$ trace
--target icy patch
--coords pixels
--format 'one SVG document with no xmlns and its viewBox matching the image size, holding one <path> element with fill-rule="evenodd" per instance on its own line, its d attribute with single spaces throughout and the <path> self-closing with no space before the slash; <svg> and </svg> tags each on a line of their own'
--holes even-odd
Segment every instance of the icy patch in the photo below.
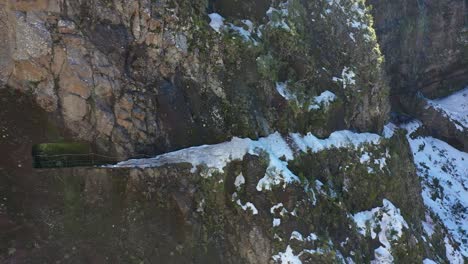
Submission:
<svg viewBox="0 0 468 264">
<path fill-rule="evenodd" d="M 394 124 L 390 122 L 384 126 L 384 129 L 383 134 L 385 138 L 389 138 L 393 137 L 394 134 L 396 129 L 398 129 L 398 127 Z"/>
<path fill-rule="evenodd" d="M 313 97 L 312 101 L 307 103 L 308 106 L 309 104 L 308 110 L 319 110 L 322 106 L 326 108 L 333 102 L 337 99 L 337 96 L 333 93 L 327 90 L 318 95 L 318 96 Z M 279 94 L 284 98 L 289 101 L 295 101 L 299 106 L 304 107 L 306 103 L 302 102 L 298 99 L 297 95 L 290 91 L 286 82 L 277 82 L 276 85 L 276 89 Z"/>
<path fill-rule="evenodd" d="M 327 90 L 323 92 L 318 96 L 314 97 L 314 103 L 309 106 L 309 110 L 316 110 L 321 108 L 321 106 L 328 107 L 330 104 L 331 103 L 337 99 L 335 98 L 337 98 L 335 94 Z"/>
<path fill-rule="evenodd" d="M 412 139 L 409 132 L 407 138 L 412 151 L 418 175 L 420 176 L 422 185 L 422 195 L 425 205 L 440 218 L 456 242 L 461 243 L 460 248 L 463 255 L 468 256 L 468 243 L 462 241 L 468 232 L 468 171 L 468 153 L 463 152 L 456 149 L 443 141 L 430 137 L 417 137 Z M 416 122 L 412 122 L 413 124 L 404 125 L 411 131 L 420 124 Z"/>
<path fill-rule="evenodd" d="M 390 252 L 387 248 L 381 246 L 374 251 L 374 255 L 375 259 L 371 261 L 371 264 L 392 264 L 394 263 L 394 259 Z"/>
<path fill-rule="evenodd" d="M 236 188 L 237 189 L 239 190 L 242 184 L 243 185 L 245 183 L 245 179 L 243 175 L 242 174 L 241 172 L 236 178 L 234 184 Z"/>
<path fill-rule="evenodd" d="M 433 100 L 427 100 L 428 104 L 442 113 L 452 121 L 456 126 L 458 130 L 465 131 L 468 127 L 468 86 L 466 88 L 451 95 L 447 97 L 441 99 Z"/>
<path fill-rule="evenodd" d="M 273 227 L 279 226 L 281 223 L 281 219 L 279 218 L 274 218 L 273 221 Z"/>
<path fill-rule="evenodd" d="M 430 259 L 424 259 L 423 262 L 423 264 L 438 264 L 436 262 Z"/>
<path fill-rule="evenodd" d="M 380 143 L 381 138 L 379 135 L 370 133 L 356 133 L 346 130 L 333 132 L 328 138 L 324 139 L 320 139 L 309 133 L 305 136 L 295 133 L 290 134 L 295 143 L 301 151 L 306 152 L 309 150 L 313 152 L 317 152 L 333 148 L 353 147 L 354 148 L 366 143 L 369 144 L 374 144 L 376 145 Z"/>
<path fill-rule="evenodd" d="M 464 264 L 464 260 L 462 256 L 459 251 L 455 250 L 453 247 L 450 243 L 448 238 L 446 236 L 444 240 L 446 252 L 446 256 L 450 263 L 451 264 Z"/>
<path fill-rule="evenodd" d="M 276 89 L 281 96 L 287 100 L 297 100 L 295 96 L 287 89 L 287 83 L 285 82 L 280 82 L 276 83 Z"/>
<path fill-rule="evenodd" d="M 291 29 L 288 25 L 285 20 L 286 20 L 289 14 L 287 6 L 283 5 L 280 10 L 272 7 L 271 7 L 267 10 L 266 14 L 269 19 L 269 21 L 267 25 L 275 28 L 279 28 L 283 29 L 287 31 L 291 31 Z"/>
<path fill-rule="evenodd" d="M 221 31 L 224 26 L 224 20 L 225 20 L 222 16 L 217 13 L 212 13 L 207 16 L 209 16 L 211 20 L 209 25 L 213 28 L 216 32 L 221 33 Z"/>
<path fill-rule="evenodd" d="M 355 78 L 356 75 L 353 70 L 352 70 L 348 67 L 345 66 L 342 71 L 341 78 L 337 77 L 333 77 L 332 80 L 335 82 L 341 82 L 344 90 L 345 89 L 348 87 L 348 86 L 357 84 L 356 83 Z"/>
<path fill-rule="evenodd" d="M 286 252 L 280 252 L 272 257 L 273 259 L 274 260 L 280 263 L 285 264 L 302 264 L 302 262 L 299 257 L 301 256 L 299 255 L 295 255 L 291 247 L 288 245 L 285 251 Z"/>
<path fill-rule="evenodd" d="M 225 23 L 225 19 L 220 15 L 217 13 L 212 13 L 207 16 L 209 16 L 211 20 L 209 26 L 214 30 L 219 33 L 221 33 L 224 31 L 229 31 L 229 30 L 237 34 L 242 37 L 244 41 L 252 41 L 256 46 L 257 42 L 253 37 L 252 38 L 252 34 L 255 32 L 255 28 L 253 24 L 250 20 L 241 20 L 242 24 L 244 24 L 245 25 L 247 29 L 241 26 L 237 26 L 231 23 Z"/>
<path fill-rule="evenodd" d="M 399 210 L 389 201 L 384 198 L 382 207 L 377 207 L 370 210 L 357 213 L 353 217 L 354 220 L 359 229 L 359 231 L 362 235 L 366 235 L 367 231 L 369 231 L 373 240 L 377 236 L 384 247 L 380 247 L 375 250 L 375 263 L 393 263 L 393 258 L 390 253 L 391 251 L 391 242 L 401 237 L 403 228 L 408 228 L 408 225 L 401 215 Z M 376 232 L 376 230 L 380 230 L 378 234 Z M 370 230 L 366 230 L 369 226 Z"/>
<path fill-rule="evenodd" d="M 422 225 L 424 230 L 426 234 L 430 237 L 435 233 L 433 220 L 432 219 L 429 214 L 426 213 L 425 218 L 426 221 L 422 221 Z"/>
<path fill-rule="evenodd" d="M 318 237 L 313 233 L 312 233 L 308 236 L 305 238 L 303 237 L 301 233 L 297 231 L 293 231 L 291 234 L 290 240 L 294 240 L 303 241 L 314 241 L 318 239 Z"/>
<path fill-rule="evenodd" d="M 241 160 L 248 153 L 252 155 L 259 155 L 262 153 L 266 153 L 269 159 L 269 163 L 265 175 L 258 183 L 256 187 L 258 191 L 269 190 L 273 187 L 282 184 L 284 188 L 288 184 L 295 182 L 299 182 L 299 178 L 290 171 L 287 163 L 295 157 L 292 149 L 283 137 L 279 133 L 275 133 L 256 141 L 249 139 L 243 139 L 235 137 L 231 141 L 213 145 L 206 145 L 184 149 L 160 155 L 153 158 L 128 160 L 108 167 L 133 167 L 146 168 L 162 166 L 166 164 L 189 163 L 193 166 L 190 172 L 194 173 L 201 168 L 199 172 L 203 177 L 209 177 L 214 173 L 218 172 L 223 173 L 225 165 L 234 160 Z M 332 148 L 352 147 L 354 148 L 365 143 L 370 144 L 379 144 L 381 138 L 378 134 L 364 133 L 355 133 L 346 130 L 333 132 L 328 139 L 319 139 L 310 133 L 304 136 L 296 133 L 290 135 L 294 142 L 295 146 L 304 152 L 310 151 L 317 152 Z"/>
<path fill-rule="evenodd" d="M 249 209 L 252 211 L 253 215 L 257 215 L 258 213 L 258 211 L 254 204 L 250 203 L 252 202 L 247 202 L 244 206 L 239 199 L 238 201 L 237 199 L 237 204 L 245 211 Z"/>
<path fill-rule="evenodd" d="M 370 157 L 368 153 L 366 152 L 364 152 L 360 158 L 360 163 L 362 164 L 367 163 L 370 159 Z"/>
</svg>

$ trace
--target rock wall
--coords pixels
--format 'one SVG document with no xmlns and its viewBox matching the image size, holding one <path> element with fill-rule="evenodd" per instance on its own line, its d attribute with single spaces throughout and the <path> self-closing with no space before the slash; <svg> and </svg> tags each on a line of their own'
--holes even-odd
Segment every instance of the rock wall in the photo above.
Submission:
<svg viewBox="0 0 468 264">
<path fill-rule="evenodd" d="M 407 97 L 419 92 L 429 98 L 437 98 L 446 96 L 465 87 L 468 82 L 468 49 L 467 12 L 466 1 L 461 0 L 425 1 L 376 1 L 372 0 L 367 2 L 374 7 L 372 12 L 375 19 L 375 27 L 386 61 L 386 68 L 391 80 L 392 93 L 397 97 Z"/>
<path fill-rule="evenodd" d="M 254 5 L 249 1 L 239 1 L 234 9 L 227 1 L 200 1 L 195 4 L 189 1 L 176 0 L 92 1 L 8 1 L 2 4 L 0 34 L 3 48 L 0 55 L 0 78 L 2 86 L 31 94 L 39 106 L 59 121 L 58 127 L 73 134 L 74 138 L 92 142 L 98 151 L 123 156 L 139 154 L 152 154 L 189 146 L 223 141 L 233 136 L 247 136 L 254 138 L 267 135 L 275 131 L 312 131 L 323 137 L 338 129 L 349 128 L 361 131 L 380 131 L 387 117 L 389 106 L 386 95 L 388 91 L 381 67 L 382 60 L 371 24 L 372 20 L 361 0 L 344 3 L 321 1 L 312 3 L 296 0 L 285 3 L 264 1 Z M 315 98 L 325 91 L 330 91 L 337 97 L 332 105 L 317 103 Z M 217 12 L 224 16 L 221 29 L 210 28 L 209 12 Z M 278 84 L 286 84 L 292 96 L 284 96 L 277 91 Z"/>
<path fill-rule="evenodd" d="M 423 222 L 429 219 L 422 203 L 420 184 L 413 165 L 408 147 L 404 132 L 396 131 L 392 138 L 381 138 L 379 142 L 333 147 L 319 151 L 298 153 L 287 165 L 300 181 L 277 180 L 284 179 L 286 172 L 270 167 L 275 157 L 261 151 L 231 161 L 215 160 L 211 162 L 227 162 L 222 171 L 201 165 L 194 168 L 191 163 L 176 163 L 147 168 L 88 168 L 36 170 L 31 176 L 26 188 L 30 194 L 22 203 L 27 225 L 35 228 L 35 235 L 27 240 L 19 236 L 8 247 L 16 249 L 4 261 L 24 263 L 42 263 L 46 261 L 73 263 L 142 263 L 162 262 L 167 263 L 282 263 L 293 260 L 309 263 L 368 263 L 372 260 L 393 260 L 398 263 L 421 262 L 425 257 L 443 262 L 447 261 L 444 239 L 448 237 L 438 220 L 431 220 L 434 234 L 424 233 Z M 270 187 L 258 188 L 266 176 L 272 179 Z M 369 215 L 369 228 L 361 225 L 361 215 Z M 210 154 L 202 151 L 199 155 Z"/>
</svg>

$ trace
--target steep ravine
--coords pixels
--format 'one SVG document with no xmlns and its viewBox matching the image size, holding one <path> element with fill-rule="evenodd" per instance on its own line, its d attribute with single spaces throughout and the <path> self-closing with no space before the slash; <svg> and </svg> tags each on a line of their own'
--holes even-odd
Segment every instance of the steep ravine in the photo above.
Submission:
<svg viewBox="0 0 468 264">
<path fill-rule="evenodd" d="M 468 259 L 467 223 L 468 215 L 468 128 L 466 2 L 459 0 L 391 2 L 352 0 L 283 1 L 173 0 L 19 0 L 0 2 L 0 242 L 0 263 L 295 263 L 465 263 Z M 83 168 L 32 169 L 31 147 L 36 143 L 86 141 L 95 152 L 115 157 L 123 162 L 102 167 Z M 143 154 L 152 158 L 126 160 Z"/>
</svg>

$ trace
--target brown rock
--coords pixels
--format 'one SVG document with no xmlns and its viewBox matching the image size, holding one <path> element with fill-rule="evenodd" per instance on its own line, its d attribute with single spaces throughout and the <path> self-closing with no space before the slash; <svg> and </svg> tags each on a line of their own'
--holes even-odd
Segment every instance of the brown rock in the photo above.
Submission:
<svg viewBox="0 0 468 264">
<path fill-rule="evenodd" d="M 88 104 L 87 106 L 86 100 L 79 96 L 71 94 L 68 94 L 63 97 L 62 108 L 63 106 L 63 112 L 66 118 L 70 119 L 72 121 L 79 121 L 83 119 L 88 112 Z"/>
<path fill-rule="evenodd" d="M 77 33 L 76 30 L 76 26 L 74 22 L 69 20 L 59 20 L 58 23 L 58 29 L 59 33 L 64 34 L 73 34 Z"/>
<path fill-rule="evenodd" d="M 16 61 L 15 66 L 13 74 L 18 80 L 24 80 L 32 82 L 38 82 L 44 79 L 48 74 L 48 73 L 44 67 L 40 65 L 38 65 L 31 60 L 27 61 Z"/>
<path fill-rule="evenodd" d="M 15 27 L 16 31 L 16 48 L 13 54 L 13 58 L 17 60 L 27 60 L 49 54 L 51 53 L 52 40 L 49 32 L 46 27 L 45 22 L 41 18 L 38 13 L 31 12 L 26 15 L 20 12 L 15 13 L 16 23 Z"/>
<path fill-rule="evenodd" d="M 36 101 L 39 105 L 43 109 L 48 112 L 53 112 L 57 110 L 58 100 L 56 93 L 55 95 L 54 85 L 54 81 L 50 79 L 48 79 L 38 84 L 38 85 L 35 91 L 36 95 Z"/>
<path fill-rule="evenodd" d="M 46 10 L 49 6 L 49 0 L 10 0 L 11 3 L 13 3 L 15 9 L 21 11 L 39 11 Z"/>
<path fill-rule="evenodd" d="M 111 84 L 109 80 L 105 77 L 96 75 L 95 77 L 94 75 L 94 84 L 95 86 L 94 90 L 97 97 L 98 96 L 100 98 L 109 98 L 113 96 L 113 92 Z"/>
<path fill-rule="evenodd" d="M 113 114 L 109 112 L 98 109 L 96 112 L 97 128 L 98 132 L 99 132 L 107 136 L 111 136 L 112 131 L 115 123 L 115 118 Z"/>
</svg>

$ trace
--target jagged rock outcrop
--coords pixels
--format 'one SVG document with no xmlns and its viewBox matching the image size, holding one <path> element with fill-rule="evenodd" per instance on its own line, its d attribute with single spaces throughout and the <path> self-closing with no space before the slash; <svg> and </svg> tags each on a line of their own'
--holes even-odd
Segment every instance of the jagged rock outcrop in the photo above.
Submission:
<svg viewBox="0 0 468 264">
<path fill-rule="evenodd" d="M 57 126 L 62 130 L 70 132 L 75 138 L 93 143 L 98 151 L 125 156 L 137 154 L 152 154 L 187 146 L 224 141 L 233 136 L 248 136 L 254 138 L 275 132 L 310 131 L 325 137 L 334 130 L 349 128 L 361 131 L 381 131 L 389 109 L 387 97 L 388 90 L 381 68 L 381 57 L 372 27 L 372 19 L 360 1 L 345 3 L 321 1 L 312 3 L 294 0 L 288 2 L 266 1 L 254 5 L 249 1 L 241 1 L 234 7 L 226 1 L 201 1 L 195 4 L 189 1 L 164 0 L 154 1 L 71 1 L 45 0 L 41 1 L 8 1 L 2 4 L 1 17 L 3 22 L 0 29 L 4 46 L 0 55 L 2 85 L 31 94 L 39 106 L 61 121 Z M 326 91 L 333 93 L 335 101 L 329 106 L 314 99 Z M 215 12 L 221 22 L 218 28 L 212 27 L 216 17 L 208 17 L 209 12 Z M 282 84 L 287 86 L 288 97 L 276 88 Z"/>
</svg>

